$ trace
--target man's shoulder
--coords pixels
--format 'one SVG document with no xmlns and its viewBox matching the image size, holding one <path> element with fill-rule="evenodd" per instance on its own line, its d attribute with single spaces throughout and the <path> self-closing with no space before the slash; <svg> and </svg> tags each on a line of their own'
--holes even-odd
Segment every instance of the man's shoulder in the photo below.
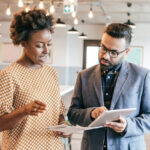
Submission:
<svg viewBox="0 0 150 150">
<path fill-rule="evenodd" d="M 95 65 L 89 68 L 85 69 L 80 72 L 82 74 L 90 74 L 96 71 L 99 71 L 100 69 L 100 65 L 98 64 L 99 65 Z"/>
<path fill-rule="evenodd" d="M 150 72 L 150 70 L 147 68 L 137 65 L 133 63 L 128 63 L 129 66 L 131 70 L 139 74 L 148 74 L 146 73 Z"/>
<path fill-rule="evenodd" d="M 147 68 L 131 63 L 128 63 L 129 71 L 130 73 L 137 76 L 142 76 L 140 77 L 144 76 L 143 77 L 150 73 L 150 70 Z"/>
</svg>

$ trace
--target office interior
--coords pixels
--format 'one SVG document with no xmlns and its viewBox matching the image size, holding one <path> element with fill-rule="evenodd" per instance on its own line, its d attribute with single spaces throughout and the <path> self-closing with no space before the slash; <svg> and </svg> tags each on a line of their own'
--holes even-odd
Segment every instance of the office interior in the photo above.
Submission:
<svg viewBox="0 0 150 150">
<path fill-rule="evenodd" d="M 138 57 L 135 63 L 144 67 L 150 69 L 150 63 L 149 59 L 150 55 L 150 14 L 150 0 L 95 0 L 79 0 L 71 1 L 74 5 L 74 11 L 76 14 L 75 18 L 72 13 L 67 11 L 72 8 L 65 8 L 65 4 L 70 4 L 69 0 L 43 0 L 43 7 L 49 11 L 51 5 L 53 4 L 55 9 L 54 14 L 56 21 L 59 17 L 65 24 L 65 27 L 55 26 L 55 31 L 52 37 L 53 48 L 50 55 L 50 58 L 47 64 L 53 66 L 58 73 L 59 82 L 61 95 L 67 110 L 70 104 L 72 95 L 78 72 L 85 68 L 89 67 L 97 63 L 98 63 L 96 53 L 97 55 L 98 46 L 104 30 L 107 25 L 115 22 L 124 23 L 128 21 L 132 22 L 134 26 L 133 29 L 133 39 L 130 47 L 134 50 L 138 49 L 139 53 L 137 53 Z M 12 42 L 9 36 L 9 30 L 10 22 L 12 18 L 12 14 L 21 9 L 32 8 L 35 6 L 39 7 L 40 0 L 22 0 L 24 6 L 21 7 L 17 5 L 20 0 L 0 0 L 0 70 L 4 69 L 7 66 L 21 55 L 22 51 L 22 47 L 12 47 Z M 82 132 L 73 135 L 69 144 L 64 142 L 66 150 L 80 150 L 81 139 L 82 137 Z M 88 59 L 87 50 L 89 48 L 95 50 L 94 60 L 90 60 Z M 145 135 L 145 139 L 147 150 L 150 150 L 150 134 Z M 67 33 L 73 26 L 79 33 Z M 9 7 L 12 13 L 9 15 L 5 13 Z M 87 37 L 78 37 L 83 32 Z M 90 9 L 91 11 L 92 9 L 93 17 L 89 16 Z M 131 57 L 131 61 L 135 61 Z M 7 51 L 4 51 L 6 47 Z M 89 61 L 89 65 L 87 62 Z"/>
</svg>

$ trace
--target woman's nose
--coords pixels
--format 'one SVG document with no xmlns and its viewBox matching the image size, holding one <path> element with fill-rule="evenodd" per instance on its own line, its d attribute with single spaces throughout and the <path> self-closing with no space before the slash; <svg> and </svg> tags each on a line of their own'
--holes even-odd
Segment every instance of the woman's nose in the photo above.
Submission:
<svg viewBox="0 0 150 150">
<path fill-rule="evenodd" d="M 44 45 L 43 52 L 44 54 L 48 54 L 48 49 L 47 45 Z"/>
</svg>

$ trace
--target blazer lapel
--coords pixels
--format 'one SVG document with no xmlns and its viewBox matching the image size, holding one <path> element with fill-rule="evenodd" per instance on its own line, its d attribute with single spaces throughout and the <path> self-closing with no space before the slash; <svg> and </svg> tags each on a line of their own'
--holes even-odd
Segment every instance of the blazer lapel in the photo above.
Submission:
<svg viewBox="0 0 150 150">
<path fill-rule="evenodd" d="M 114 89 L 113 95 L 111 103 L 110 110 L 113 110 L 115 106 L 115 104 L 116 104 L 123 89 L 123 87 L 128 77 L 128 69 L 127 64 L 128 64 L 125 60 L 123 63 L 120 71 L 118 77 L 115 88 Z"/>
<path fill-rule="evenodd" d="M 97 65 L 96 69 L 93 76 L 94 84 L 95 91 L 99 102 L 100 106 L 104 106 L 104 102 L 102 88 L 101 78 L 100 65 Z"/>
</svg>

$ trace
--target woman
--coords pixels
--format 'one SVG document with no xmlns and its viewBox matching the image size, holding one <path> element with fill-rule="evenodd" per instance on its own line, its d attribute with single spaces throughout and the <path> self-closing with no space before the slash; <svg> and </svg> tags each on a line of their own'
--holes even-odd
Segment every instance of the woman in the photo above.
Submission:
<svg viewBox="0 0 150 150">
<path fill-rule="evenodd" d="M 61 141 L 61 137 L 69 137 L 70 135 L 65 134 L 58 132 L 54 132 L 45 130 L 46 126 L 56 125 L 63 122 L 63 118 L 64 108 L 61 101 L 59 88 L 58 83 L 57 74 L 55 70 L 51 67 L 44 64 L 48 57 L 49 51 L 51 50 L 52 42 L 51 34 L 53 33 L 54 22 L 52 16 L 46 14 L 45 10 L 37 10 L 35 9 L 28 12 L 22 11 L 15 14 L 10 27 L 10 36 L 12 40 L 14 45 L 22 45 L 23 49 L 23 53 L 21 58 L 15 62 L 5 69 L 1 71 L 0 76 L 0 131 L 3 131 L 2 142 L 2 150 L 26 150 L 24 149 L 33 150 L 60 150 L 65 149 Z"/>
</svg>

